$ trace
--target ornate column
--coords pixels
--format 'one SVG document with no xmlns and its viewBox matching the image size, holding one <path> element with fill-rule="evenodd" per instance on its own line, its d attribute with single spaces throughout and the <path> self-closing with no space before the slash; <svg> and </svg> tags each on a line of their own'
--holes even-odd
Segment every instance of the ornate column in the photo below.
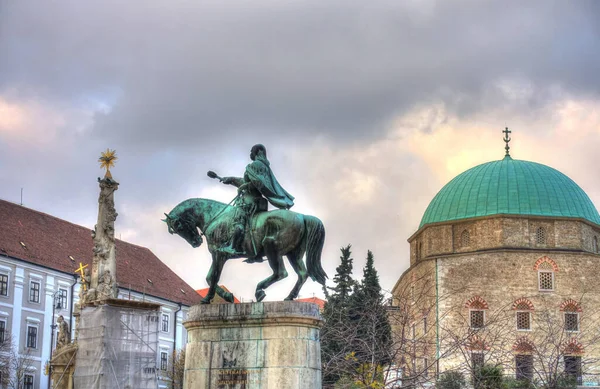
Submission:
<svg viewBox="0 0 600 389">
<path fill-rule="evenodd" d="M 119 183 L 112 179 L 109 168 L 113 165 L 116 158 L 114 151 L 108 150 L 104 152 L 99 160 L 106 171 L 104 178 L 98 180 L 100 188 L 98 218 L 97 223 L 92 234 L 94 242 L 92 270 L 89 288 L 84 297 L 84 303 L 99 300 L 116 299 L 118 295 L 116 279 L 116 251 L 114 233 L 114 224 L 118 215 L 114 206 L 114 192 L 118 189 Z"/>
</svg>

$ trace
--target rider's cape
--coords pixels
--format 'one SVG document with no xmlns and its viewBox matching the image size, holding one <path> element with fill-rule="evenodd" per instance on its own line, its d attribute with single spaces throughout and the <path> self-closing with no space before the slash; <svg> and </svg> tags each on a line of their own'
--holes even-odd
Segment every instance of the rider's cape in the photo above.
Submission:
<svg viewBox="0 0 600 389">
<path fill-rule="evenodd" d="M 290 194 L 279 184 L 270 167 L 270 163 L 266 158 L 262 157 L 255 160 L 246 166 L 246 179 L 274 206 L 281 209 L 290 209 L 294 204 L 294 197 Z"/>
</svg>

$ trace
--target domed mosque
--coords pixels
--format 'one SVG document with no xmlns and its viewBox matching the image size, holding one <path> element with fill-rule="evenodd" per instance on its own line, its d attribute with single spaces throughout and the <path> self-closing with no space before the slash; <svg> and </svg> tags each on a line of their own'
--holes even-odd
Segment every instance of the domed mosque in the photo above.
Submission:
<svg viewBox="0 0 600 389">
<path fill-rule="evenodd" d="M 418 229 L 410 238 L 410 267 L 401 276 L 393 290 L 391 318 L 396 334 L 403 333 L 408 341 L 399 341 L 402 356 L 397 362 L 405 379 L 417 383 L 435 382 L 445 371 L 459 371 L 477 388 L 482 365 L 501 367 L 507 379 L 532 381 L 547 387 L 566 381 L 577 381 L 579 385 L 597 385 L 599 380 L 600 340 L 600 292 L 599 257 L 600 215 L 588 196 L 573 180 L 557 170 L 539 163 L 514 159 L 510 155 L 509 132 L 505 129 L 505 158 L 476 166 L 460 174 L 443 187 L 427 207 Z"/>
</svg>

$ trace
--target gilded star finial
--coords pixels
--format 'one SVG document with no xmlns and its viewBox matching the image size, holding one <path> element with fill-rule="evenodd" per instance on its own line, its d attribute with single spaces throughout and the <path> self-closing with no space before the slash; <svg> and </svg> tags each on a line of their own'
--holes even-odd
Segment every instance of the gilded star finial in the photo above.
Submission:
<svg viewBox="0 0 600 389">
<path fill-rule="evenodd" d="M 509 130 L 507 126 L 502 132 L 504 133 L 504 137 L 503 139 L 506 144 L 505 147 L 505 157 L 510 157 L 509 151 L 510 147 L 509 146 L 509 142 L 511 141 L 511 137 L 510 139 L 509 135 L 512 131 Z"/>
<path fill-rule="evenodd" d="M 112 176 L 110 172 L 110 168 L 113 167 L 115 162 L 118 158 L 116 155 L 116 150 L 111 150 L 107 148 L 107 150 L 101 153 L 101 155 L 98 161 L 100 163 L 100 167 L 104 169 L 106 169 L 105 178 L 112 178 Z"/>
</svg>

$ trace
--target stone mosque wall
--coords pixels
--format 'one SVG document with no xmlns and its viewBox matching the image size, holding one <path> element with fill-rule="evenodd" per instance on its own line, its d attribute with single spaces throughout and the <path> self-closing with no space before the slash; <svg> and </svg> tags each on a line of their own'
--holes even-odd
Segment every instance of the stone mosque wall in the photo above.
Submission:
<svg viewBox="0 0 600 389">
<path fill-rule="evenodd" d="M 437 225 L 427 226 L 409 239 L 411 253 L 410 257 L 412 266 L 417 262 L 428 257 L 505 248 L 521 248 L 536 249 L 553 248 L 571 250 L 581 250 L 595 253 L 599 252 L 597 243 L 600 238 L 600 230 L 588 223 L 580 220 L 522 217 L 486 217 Z"/>
<path fill-rule="evenodd" d="M 600 334 L 594 328 L 600 320 L 600 287 L 598 243 L 600 231 L 596 226 L 578 219 L 492 216 L 482 218 L 427 226 L 409 239 L 411 254 L 411 266 L 402 276 L 392 292 L 397 300 L 411 301 L 411 296 L 428 295 L 409 304 L 411 321 L 408 326 L 409 335 L 424 342 L 415 341 L 415 358 L 407 358 L 407 369 L 418 369 L 426 363 L 437 359 L 437 354 L 456 349 L 440 360 L 439 371 L 468 366 L 474 352 L 485 351 L 486 358 L 498 358 L 505 361 L 505 372 L 514 374 L 515 358 L 522 344 L 547 345 L 555 342 L 563 352 L 570 341 L 568 353 L 581 356 L 583 361 L 600 359 Z M 566 319 L 564 306 L 570 301 L 575 305 L 579 331 L 571 332 L 562 331 Z M 471 311 L 473 307 L 484 310 L 485 329 L 471 329 Z M 529 312 L 530 329 L 517 329 L 517 312 Z M 540 290 L 540 271 L 551 274 L 553 290 Z M 433 297 L 429 286 L 433 281 L 438 287 Z M 587 368 L 588 373 L 600 374 L 600 368 Z M 547 336 L 550 327 L 557 331 L 553 338 Z M 431 366 L 432 374 L 438 366 Z"/>
</svg>

